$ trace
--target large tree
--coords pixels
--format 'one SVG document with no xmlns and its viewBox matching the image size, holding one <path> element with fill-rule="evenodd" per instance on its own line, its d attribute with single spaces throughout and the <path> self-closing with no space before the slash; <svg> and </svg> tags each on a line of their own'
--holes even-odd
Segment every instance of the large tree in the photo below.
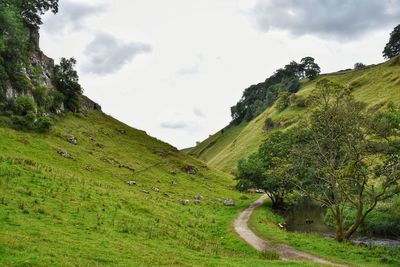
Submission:
<svg viewBox="0 0 400 267">
<path fill-rule="evenodd" d="M 79 77 L 75 69 L 76 61 L 74 58 L 66 59 L 67 58 L 62 58 L 59 65 L 56 65 L 55 67 L 53 80 L 56 87 L 64 96 L 64 104 L 65 108 L 73 112 L 79 111 L 79 98 L 83 91 L 79 83 Z"/>
<path fill-rule="evenodd" d="M 302 76 L 307 78 L 311 80 L 313 80 L 320 74 L 321 70 L 318 64 L 316 62 L 315 64 L 315 59 L 311 57 L 306 57 L 302 59 L 300 65 L 301 68 L 300 68 L 303 73 Z"/>
<path fill-rule="evenodd" d="M 371 211 L 376 207 L 377 203 L 394 195 L 399 192 L 399 174 L 400 168 L 398 148 L 394 147 L 393 143 L 397 138 L 398 131 L 392 131 L 393 127 L 399 127 L 399 121 L 393 121 L 393 116 L 384 116 L 371 120 L 371 114 L 366 113 L 364 104 L 355 101 L 346 87 L 324 79 L 317 83 L 315 98 L 316 110 L 312 113 L 307 138 L 295 145 L 292 151 L 293 166 L 293 173 L 299 179 L 296 183 L 297 189 L 302 193 L 318 201 L 328 208 L 335 220 L 336 228 L 336 237 L 338 241 L 348 240 L 359 227 Z M 354 213 L 354 219 L 349 223 L 345 223 L 344 214 L 346 210 Z"/>
<path fill-rule="evenodd" d="M 237 177 L 239 189 L 246 189 L 253 188 L 262 189 L 267 193 L 271 200 L 274 207 L 279 207 L 282 205 L 285 198 L 293 189 L 293 176 L 290 172 L 290 162 L 288 157 L 287 157 L 290 152 L 293 142 L 296 137 L 293 131 L 282 132 L 278 131 L 269 135 L 256 153 L 252 154 L 249 158 L 239 161 L 238 168 L 238 173 Z"/>
<path fill-rule="evenodd" d="M 398 55 L 400 55 L 400 23 L 399 25 L 395 27 L 393 31 L 391 32 L 389 41 L 386 45 L 383 51 L 383 56 L 388 59 L 392 58 Z"/>
</svg>

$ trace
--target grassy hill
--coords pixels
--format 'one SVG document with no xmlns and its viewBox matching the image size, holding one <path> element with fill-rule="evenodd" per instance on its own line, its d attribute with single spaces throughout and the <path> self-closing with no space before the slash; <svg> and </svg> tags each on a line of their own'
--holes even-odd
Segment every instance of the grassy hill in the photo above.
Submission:
<svg viewBox="0 0 400 267">
<path fill-rule="evenodd" d="M 315 85 L 321 78 L 327 78 L 350 87 L 357 100 L 362 101 L 367 103 L 369 108 L 378 110 L 383 107 L 390 101 L 400 105 L 400 57 L 397 57 L 387 62 L 359 70 L 342 71 L 335 73 L 322 75 L 313 82 L 303 81 L 300 91 L 293 96 L 293 100 L 290 106 L 285 111 L 279 112 L 274 105 L 265 111 L 256 118 L 249 122 L 244 122 L 237 126 L 231 125 L 213 135 L 188 152 L 190 154 L 206 162 L 210 167 L 214 167 L 222 171 L 234 173 L 237 167 L 237 161 L 247 156 L 256 150 L 268 132 L 278 129 L 285 129 L 294 125 L 301 119 L 308 115 L 310 110 L 307 106 L 307 98 L 315 87 Z M 265 122 L 267 118 L 271 118 L 274 123 L 274 128 L 265 130 Z"/>
<path fill-rule="evenodd" d="M 49 134 L 42 134 L 22 132 L 0 127 L 0 266 L 100 266 L 104 265 L 137 266 L 264 266 L 265 262 L 260 255 L 243 242 L 231 229 L 231 223 L 240 210 L 247 206 L 257 195 L 241 201 L 241 194 L 230 189 L 235 183 L 229 175 L 209 169 L 202 163 L 181 153 L 171 146 L 148 136 L 145 132 L 133 129 L 98 111 L 91 111 L 84 117 L 70 114 L 62 116 Z M 225 207 L 222 202 L 224 198 L 233 198 L 238 204 L 234 207 Z M 298 265 L 290 262 L 270 261 L 269 266 Z M 195 195 L 202 195 L 201 204 L 194 204 Z M 76 146 L 67 140 L 72 137 L 77 139 Z M 190 205 L 181 205 L 184 199 L 190 200 Z M 128 185 L 125 181 L 135 181 L 137 185 Z"/>
</svg>

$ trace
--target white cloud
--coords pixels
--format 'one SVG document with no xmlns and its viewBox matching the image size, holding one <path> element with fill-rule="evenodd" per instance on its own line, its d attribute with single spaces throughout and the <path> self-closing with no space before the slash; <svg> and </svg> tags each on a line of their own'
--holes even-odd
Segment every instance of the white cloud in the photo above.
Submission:
<svg viewBox="0 0 400 267">
<path fill-rule="evenodd" d="M 137 55 L 151 52 L 152 48 L 149 44 L 133 42 L 127 43 L 117 39 L 111 35 L 103 33 L 98 33 L 95 37 L 87 46 L 84 51 L 87 58 L 86 62 L 83 64 L 82 69 L 85 73 L 102 74 L 110 74 L 118 72 L 125 65 L 131 62 Z"/>
</svg>

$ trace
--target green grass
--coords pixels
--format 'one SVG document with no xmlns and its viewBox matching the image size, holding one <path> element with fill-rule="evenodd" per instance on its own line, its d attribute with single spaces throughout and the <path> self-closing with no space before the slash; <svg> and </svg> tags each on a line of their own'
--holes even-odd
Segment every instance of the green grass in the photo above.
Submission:
<svg viewBox="0 0 400 267">
<path fill-rule="evenodd" d="M 227 266 L 305 266 L 301 263 L 267 260 L 242 241 L 232 230 L 231 223 L 240 211 L 256 197 L 249 194 L 247 200 L 240 200 L 241 194 L 231 189 L 235 183 L 230 175 L 210 169 L 201 162 L 181 153 L 171 146 L 148 136 L 145 132 L 133 129 L 97 111 L 91 111 L 86 118 L 68 114 L 59 119 L 53 130 L 47 134 L 26 133 L 0 127 L 0 266 Z M 233 198 L 238 204 L 234 207 L 225 207 L 220 200 L 224 198 Z M 193 166 L 199 171 L 194 175 L 189 175 L 183 169 L 188 166 Z M 72 145 L 66 139 L 71 135 L 77 137 L 78 145 Z M 193 203 L 194 195 L 202 195 L 203 199 L 198 206 Z M 69 159 L 60 156 L 59 151 L 69 152 L 73 158 Z M 187 206 L 181 204 L 181 199 L 189 199 L 192 203 Z M 138 185 L 127 185 L 127 180 L 136 181 Z M 157 186 L 159 193 L 152 188 Z"/>
<path fill-rule="evenodd" d="M 309 234 L 292 232 L 288 232 L 279 228 L 277 224 L 285 221 L 282 217 L 272 212 L 271 203 L 267 202 L 266 204 L 255 210 L 250 219 L 249 225 L 259 236 L 277 243 L 284 243 L 303 251 L 308 252 L 314 255 L 341 263 L 345 263 L 357 266 L 400 266 L 400 248 L 367 248 L 347 243 L 338 243 L 332 239 L 315 234 Z"/>
<path fill-rule="evenodd" d="M 282 112 L 278 112 L 274 106 L 268 109 L 250 122 L 239 125 L 226 128 L 224 135 L 219 132 L 213 135 L 194 148 L 186 152 L 205 161 L 210 166 L 226 172 L 235 173 L 238 160 L 247 156 L 257 150 L 267 133 L 263 130 L 266 118 L 270 117 L 277 126 L 276 129 L 285 129 L 294 125 L 301 119 L 309 115 L 310 108 L 301 108 L 293 105 Z M 367 103 L 371 109 L 377 110 L 390 101 L 400 104 L 400 56 L 387 62 L 361 70 L 356 70 L 322 75 L 316 81 L 308 82 L 302 81 L 302 86 L 300 91 L 295 95 L 299 97 L 307 98 L 315 87 L 316 82 L 322 78 L 327 78 L 347 86 L 351 88 L 356 99 Z"/>
</svg>

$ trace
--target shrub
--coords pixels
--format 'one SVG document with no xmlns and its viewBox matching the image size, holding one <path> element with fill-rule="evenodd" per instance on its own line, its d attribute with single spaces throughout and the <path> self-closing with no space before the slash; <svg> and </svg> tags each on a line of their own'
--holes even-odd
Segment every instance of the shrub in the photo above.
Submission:
<svg viewBox="0 0 400 267">
<path fill-rule="evenodd" d="M 356 70 L 360 70 L 366 68 L 366 65 L 360 62 L 356 62 L 358 63 L 355 63 L 354 68 Z"/>
<path fill-rule="evenodd" d="M 48 88 L 45 86 L 40 86 L 38 87 L 33 89 L 32 93 L 34 98 L 36 102 L 38 107 L 42 107 L 45 108 L 47 99 L 46 98 L 48 92 Z"/>
<path fill-rule="evenodd" d="M 42 132 L 48 132 L 51 128 L 53 125 L 53 120 L 49 117 L 40 117 L 37 122 L 36 125 L 36 127 L 37 131 Z"/>
<path fill-rule="evenodd" d="M 21 93 L 25 93 L 33 91 L 34 88 L 31 81 L 23 74 L 21 73 L 17 73 L 13 78 L 13 83 L 16 90 Z"/>
<path fill-rule="evenodd" d="M 26 116 L 28 113 L 32 113 L 35 114 L 36 112 L 36 104 L 33 98 L 28 96 L 21 96 L 17 98 L 16 105 L 16 111 L 18 115 Z"/>
<path fill-rule="evenodd" d="M 264 130 L 266 131 L 273 128 L 274 127 L 274 123 L 272 119 L 268 117 L 265 121 L 264 126 Z"/>
</svg>

